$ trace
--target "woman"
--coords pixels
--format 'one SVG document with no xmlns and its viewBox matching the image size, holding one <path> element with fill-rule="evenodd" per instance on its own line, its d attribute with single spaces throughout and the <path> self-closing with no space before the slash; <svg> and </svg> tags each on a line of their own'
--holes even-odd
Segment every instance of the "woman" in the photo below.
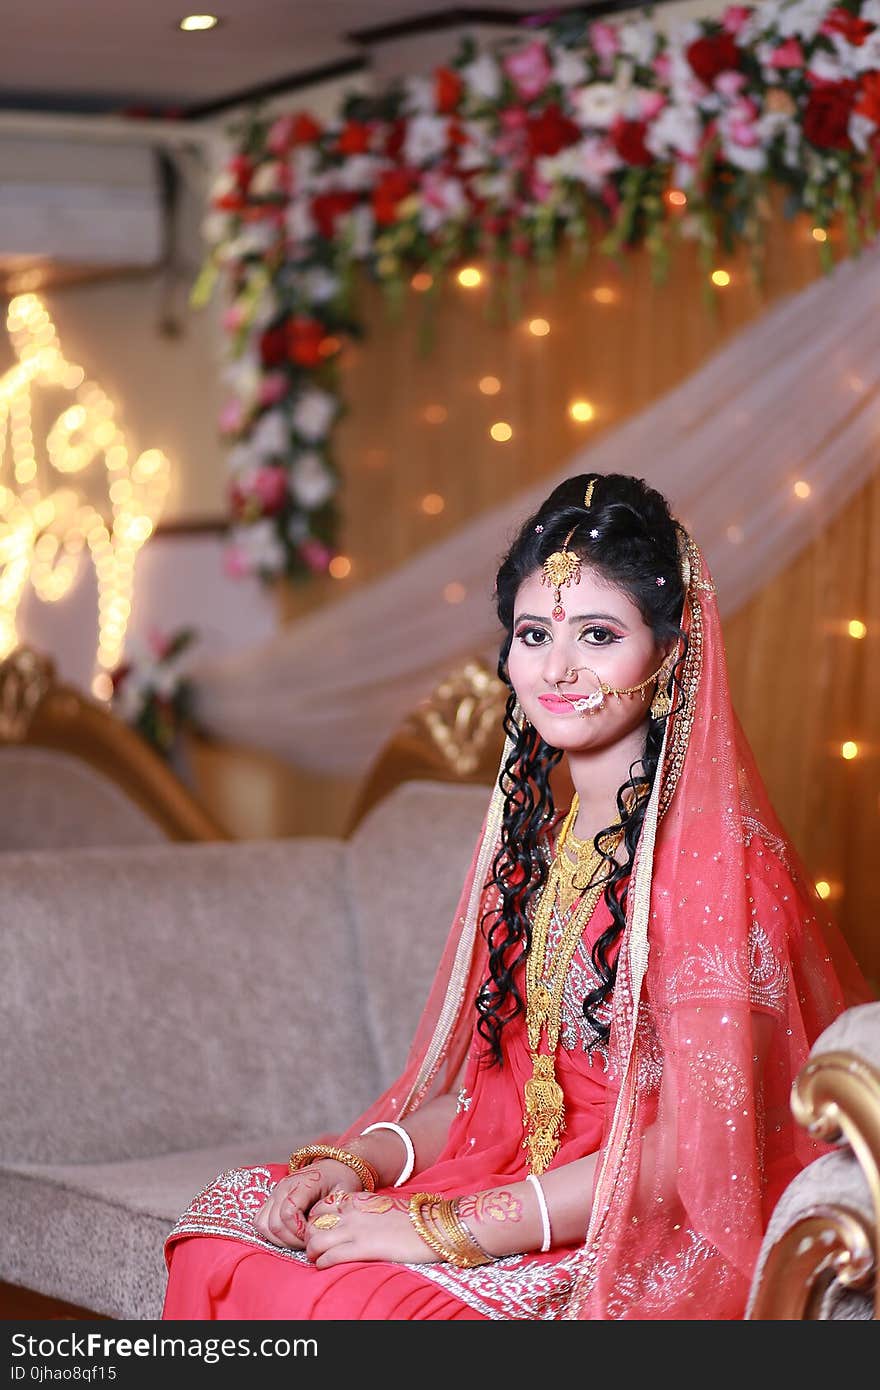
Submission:
<svg viewBox="0 0 880 1390">
<path fill-rule="evenodd" d="M 308 1146 L 282 1165 L 226 1173 L 196 1198 L 169 1237 L 166 1318 L 741 1318 L 766 1218 L 786 1182 L 820 1150 L 790 1118 L 789 1089 L 815 1037 L 844 1007 L 868 997 L 864 984 L 778 824 L 731 706 L 714 588 L 701 554 L 658 493 L 634 477 L 590 474 L 569 479 L 525 522 L 497 573 L 497 611 L 505 632 L 497 670 L 509 688 L 501 768 L 444 955 L 404 1075 L 336 1144 Z M 576 795 L 563 814 L 555 808 L 549 774 L 565 758 Z"/>
</svg>

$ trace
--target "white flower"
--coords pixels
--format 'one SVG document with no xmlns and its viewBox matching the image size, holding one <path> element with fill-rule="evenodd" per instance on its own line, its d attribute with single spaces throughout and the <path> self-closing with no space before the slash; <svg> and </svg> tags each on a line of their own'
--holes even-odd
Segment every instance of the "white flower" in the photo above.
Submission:
<svg viewBox="0 0 880 1390">
<path fill-rule="evenodd" d="M 576 176 L 589 187 L 599 189 L 603 186 L 609 174 L 620 167 L 623 161 L 604 136 L 588 135 L 575 148 L 578 164 Z"/>
<path fill-rule="evenodd" d="M 853 67 L 855 72 L 864 72 L 880 69 L 880 27 L 868 36 L 862 46 L 853 50 Z M 862 17 L 867 18 L 863 7 Z M 873 22 L 880 24 L 880 18 Z"/>
<path fill-rule="evenodd" d="M 254 255 L 262 256 L 278 239 L 278 231 L 275 225 L 267 221 L 249 223 L 243 227 L 234 241 L 229 243 L 228 253 L 231 258 L 237 258 L 249 255 Z"/>
<path fill-rule="evenodd" d="M 285 565 L 285 549 L 274 523 L 269 519 L 263 519 L 251 525 L 231 528 L 230 539 L 231 543 L 241 550 L 247 558 L 251 570 L 261 569 L 273 573 L 281 573 Z"/>
<path fill-rule="evenodd" d="M 290 471 L 290 489 L 297 503 L 305 510 L 312 510 L 322 505 L 335 492 L 335 481 L 317 453 L 310 451 L 298 456 Z"/>
<path fill-rule="evenodd" d="M 204 240 L 211 246 L 215 246 L 226 238 L 229 225 L 229 218 L 227 214 L 219 210 L 212 210 L 203 220 L 201 226 L 201 233 Z"/>
<path fill-rule="evenodd" d="M 722 151 L 725 159 L 734 166 L 749 172 L 760 172 L 766 167 L 767 161 L 766 151 L 759 145 L 749 147 L 725 140 L 722 144 Z"/>
<path fill-rule="evenodd" d="M 671 155 L 695 156 L 699 146 L 701 127 L 697 112 L 691 107 L 670 104 L 662 110 L 654 121 L 649 125 L 645 138 L 646 147 L 658 158 L 665 158 Z"/>
<path fill-rule="evenodd" d="M 865 116 L 853 113 L 849 116 L 848 129 L 848 134 L 854 145 L 862 154 L 868 150 L 868 141 L 877 128 L 875 122 Z"/>
<path fill-rule="evenodd" d="M 292 160 L 293 187 L 302 192 L 310 188 L 317 174 L 320 160 L 318 152 L 313 145 L 301 145 L 294 152 Z"/>
<path fill-rule="evenodd" d="M 572 93 L 572 98 L 577 114 L 577 118 L 582 125 L 601 128 L 608 128 L 619 114 L 622 106 L 621 93 L 614 84 L 597 82 L 586 85 Z"/>
<path fill-rule="evenodd" d="M 362 204 L 352 210 L 349 216 L 349 222 L 352 238 L 352 253 L 355 258 L 361 259 L 368 256 L 372 248 L 375 220 L 373 210 L 369 204 Z"/>
<path fill-rule="evenodd" d="M 210 187 L 209 196 L 211 201 L 224 197 L 238 190 L 238 179 L 230 170 L 223 170 L 217 176 Z"/>
<path fill-rule="evenodd" d="M 325 438 L 337 412 L 337 401 L 332 395 L 316 387 L 309 387 L 299 396 L 292 413 L 293 424 L 297 434 L 313 443 Z"/>
<path fill-rule="evenodd" d="M 340 284 L 339 278 L 324 267 L 316 266 L 311 268 L 299 278 L 298 284 L 310 304 L 324 303 L 333 299 L 339 290 Z"/>
<path fill-rule="evenodd" d="M 585 61 L 580 55 L 569 49 L 561 49 L 558 54 L 554 63 L 552 76 L 554 81 L 564 87 L 572 87 L 581 85 L 587 81 L 587 69 Z"/>
<path fill-rule="evenodd" d="M 405 114 L 417 116 L 432 113 L 435 107 L 434 92 L 434 84 L 432 79 L 424 76 L 409 76 L 404 81 L 404 90 L 403 109 Z"/>
<path fill-rule="evenodd" d="M 378 156 L 364 153 L 347 156 L 341 168 L 334 173 L 335 181 L 338 186 L 350 191 L 359 191 L 371 188 L 376 180 L 377 172 L 383 161 Z"/>
<path fill-rule="evenodd" d="M 278 160 L 271 160 L 262 164 L 256 169 L 250 184 L 250 191 L 257 196 L 267 196 L 281 191 L 283 184 L 284 166 Z"/>
<path fill-rule="evenodd" d="M 259 460 L 248 443 L 241 443 L 232 448 L 227 455 L 227 466 L 230 473 L 236 479 L 246 479 L 259 465 Z"/>
<path fill-rule="evenodd" d="M 499 97 L 502 87 L 502 73 L 496 58 L 485 52 L 461 70 L 461 75 L 470 94 L 482 101 L 493 102 Z"/>
<path fill-rule="evenodd" d="M 287 232 L 294 243 L 304 243 L 311 239 L 316 233 L 316 225 L 312 216 L 309 197 L 300 196 L 292 199 L 288 207 L 285 218 Z"/>
<path fill-rule="evenodd" d="M 446 144 L 447 118 L 427 114 L 416 116 L 408 123 L 403 148 L 403 155 L 407 164 L 416 166 L 429 163 L 445 150 Z"/>
<path fill-rule="evenodd" d="M 254 403 L 257 397 L 261 380 L 260 369 L 253 359 L 247 356 L 225 363 L 222 373 L 223 382 L 246 410 Z"/>
<path fill-rule="evenodd" d="M 257 334 L 261 334 L 275 317 L 277 313 L 277 300 L 270 282 L 266 283 L 260 289 L 254 301 L 250 314 L 250 329 Z"/>
<path fill-rule="evenodd" d="M 654 54 L 657 37 L 657 32 L 654 24 L 643 20 L 635 20 L 621 24 L 618 31 L 623 52 L 634 59 L 637 65 L 644 67 L 649 65 Z"/>
<path fill-rule="evenodd" d="M 876 25 L 880 25 L 880 0 L 867 0 L 861 7 L 861 18 Z"/>
<path fill-rule="evenodd" d="M 554 155 L 538 157 L 535 163 L 537 174 L 543 180 L 552 184 L 563 178 L 583 179 L 582 162 L 580 154 L 580 146 L 570 146 Z"/>
<path fill-rule="evenodd" d="M 249 442 L 255 456 L 263 460 L 288 455 L 290 448 L 290 430 L 288 422 L 283 412 L 277 409 L 273 409 L 264 413 L 259 419 L 251 435 Z"/>
<path fill-rule="evenodd" d="M 812 56 L 809 62 L 808 72 L 825 81 L 834 82 L 842 79 L 845 75 L 843 66 L 838 56 L 824 51 L 816 51 Z"/>
<path fill-rule="evenodd" d="M 483 167 L 490 160 L 490 151 L 488 133 L 485 122 L 465 121 L 462 125 L 462 130 L 467 138 L 466 142 L 459 147 L 458 156 L 458 165 L 463 170 L 470 170 Z"/>
<path fill-rule="evenodd" d="M 512 171 L 503 170 L 495 172 L 477 175 L 474 181 L 474 189 L 479 196 L 488 200 L 496 200 L 504 204 L 509 203 L 513 195 L 514 177 Z"/>
<path fill-rule="evenodd" d="M 813 38 L 817 32 L 829 9 L 828 0 L 797 0 L 797 3 L 784 5 L 779 12 L 776 26 L 783 37 L 797 36 L 806 40 Z"/>
<path fill-rule="evenodd" d="M 422 191 L 422 200 L 419 212 L 419 223 L 426 232 L 431 233 L 467 211 L 469 205 L 460 181 L 454 178 L 444 178 L 429 176 L 430 180 Z"/>
</svg>

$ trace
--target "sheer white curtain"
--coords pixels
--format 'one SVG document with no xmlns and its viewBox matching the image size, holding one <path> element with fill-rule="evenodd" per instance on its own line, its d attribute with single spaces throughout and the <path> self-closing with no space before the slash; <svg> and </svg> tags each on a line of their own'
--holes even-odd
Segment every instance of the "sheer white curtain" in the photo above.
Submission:
<svg viewBox="0 0 880 1390">
<path fill-rule="evenodd" d="M 359 775 L 402 719 L 460 657 L 480 651 L 495 662 L 501 633 L 491 600 L 496 565 L 523 519 L 566 476 L 585 471 L 636 473 L 664 493 L 704 550 L 716 580 L 722 613 L 732 613 L 794 556 L 872 474 L 880 457 L 880 244 L 782 302 L 715 354 L 695 375 L 643 412 L 572 458 L 564 469 L 492 510 L 394 571 L 249 650 L 195 668 L 200 719 L 214 735 L 275 754 L 300 767 L 339 776 Z M 465 587 L 464 600 L 449 604 L 442 593 L 451 580 Z M 796 482 L 809 484 L 809 496 L 796 495 Z"/>
</svg>

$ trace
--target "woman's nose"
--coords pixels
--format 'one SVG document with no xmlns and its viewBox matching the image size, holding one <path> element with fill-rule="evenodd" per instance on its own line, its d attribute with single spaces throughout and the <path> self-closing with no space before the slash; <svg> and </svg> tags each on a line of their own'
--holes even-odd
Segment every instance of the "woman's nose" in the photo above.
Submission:
<svg viewBox="0 0 880 1390">
<path fill-rule="evenodd" d="M 563 683 L 570 683 L 575 679 L 577 674 L 576 670 L 568 665 L 568 661 L 557 651 L 549 655 L 545 664 L 545 677 L 550 684 Z"/>
</svg>

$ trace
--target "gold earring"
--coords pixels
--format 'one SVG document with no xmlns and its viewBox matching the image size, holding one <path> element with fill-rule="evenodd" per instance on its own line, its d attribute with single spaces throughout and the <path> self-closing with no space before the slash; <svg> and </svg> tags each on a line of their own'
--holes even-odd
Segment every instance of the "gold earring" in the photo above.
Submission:
<svg viewBox="0 0 880 1390">
<path fill-rule="evenodd" d="M 657 685 L 650 709 L 650 717 L 656 720 L 666 717 L 671 711 L 671 700 L 665 688 L 672 670 L 663 665 L 657 679 Z"/>
</svg>

